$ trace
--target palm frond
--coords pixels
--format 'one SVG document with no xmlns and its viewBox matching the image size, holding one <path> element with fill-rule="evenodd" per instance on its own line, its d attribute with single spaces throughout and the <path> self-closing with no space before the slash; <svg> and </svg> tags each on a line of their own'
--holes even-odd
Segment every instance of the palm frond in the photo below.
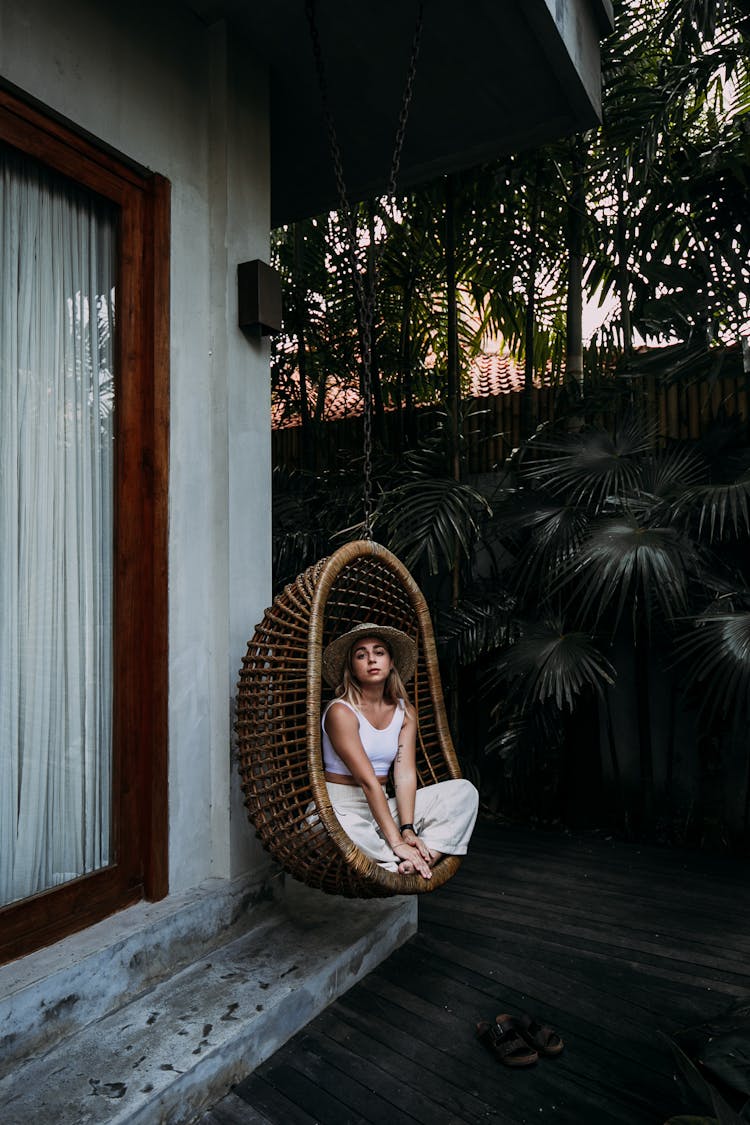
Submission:
<svg viewBox="0 0 750 1125">
<path fill-rule="evenodd" d="M 641 471 L 641 488 L 655 497 L 667 499 L 687 488 L 694 487 L 705 480 L 707 469 L 703 460 L 694 448 L 681 444 L 674 444 L 664 449 L 654 451 L 645 457 Z"/>
<path fill-rule="evenodd" d="M 533 590 L 537 599 L 554 584 L 558 575 L 575 556 L 585 538 L 590 522 L 589 514 L 584 508 L 566 505 L 538 505 L 525 512 L 526 527 L 530 534 L 516 561 L 514 568 L 517 576 L 517 589 L 524 597 Z"/>
<path fill-rule="evenodd" d="M 731 536 L 738 537 L 750 533 L 750 470 L 746 470 L 733 482 L 696 485 L 688 489 L 675 499 L 670 508 L 671 517 L 675 522 L 687 518 L 696 522 L 698 537 L 710 542 L 727 539 Z"/>
<path fill-rule="evenodd" d="M 606 505 L 639 488 L 640 463 L 644 453 L 652 449 L 656 434 L 655 427 L 647 425 L 636 419 L 630 419 L 619 425 L 613 433 L 596 429 L 556 438 L 545 437 L 529 443 L 528 454 L 521 459 L 520 471 L 521 479 L 544 488 L 554 496 L 563 496 L 568 504 L 583 504 L 595 511 L 600 511 Z"/>
<path fill-rule="evenodd" d="M 630 607 L 634 620 L 639 609 L 643 610 L 649 624 L 654 610 L 669 621 L 687 612 L 689 582 L 700 570 L 701 559 L 695 546 L 674 528 L 643 526 L 632 515 L 603 519 L 593 530 L 560 578 L 559 587 L 567 586 L 585 617 L 597 624 L 613 609 L 615 630 L 626 607 Z"/>
<path fill-rule="evenodd" d="M 717 613 L 693 619 L 693 630 L 679 641 L 676 649 L 678 664 L 684 668 L 685 688 L 695 689 L 700 701 L 699 712 L 710 722 L 718 716 L 730 720 L 736 728 L 746 723 L 750 717 L 750 611 L 736 611 L 729 613 Z"/>
<path fill-rule="evenodd" d="M 438 622 L 438 639 L 441 645 L 456 652 L 459 663 L 464 666 L 474 664 L 485 655 L 508 642 L 512 629 L 509 615 L 515 604 L 510 594 L 502 591 L 482 599 L 464 599 L 457 607 L 441 612 Z"/>
<path fill-rule="evenodd" d="M 516 708 L 497 717 L 492 734 L 483 747 L 485 756 L 498 758 L 503 764 L 506 778 L 514 777 L 515 763 L 528 749 L 531 744 L 530 732 L 529 730 L 531 719 L 529 714 L 525 714 Z"/>
<path fill-rule="evenodd" d="M 384 539 L 410 569 L 424 562 L 430 574 L 438 574 L 441 562 L 449 569 L 454 565 L 457 552 L 468 558 L 480 532 L 480 520 L 483 514 L 491 515 L 491 509 L 485 498 L 473 488 L 450 478 L 417 476 L 383 494 L 373 522 L 385 529 Z"/>
<path fill-rule="evenodd" d="M 599 650 L 590 635 L 577 631 L 566 632 L 558 622 L 523 623 L 519 639 L 504 652 L 487 673 L 487 682 L 490 687 L 506 682 L 523 709 L 552 702 L 558 710 L 573 710 L 577 696 L 588 690 L 602 691 L 604 685 L 614 683 L 615 672 L 612 666 Z"/>
</svg>

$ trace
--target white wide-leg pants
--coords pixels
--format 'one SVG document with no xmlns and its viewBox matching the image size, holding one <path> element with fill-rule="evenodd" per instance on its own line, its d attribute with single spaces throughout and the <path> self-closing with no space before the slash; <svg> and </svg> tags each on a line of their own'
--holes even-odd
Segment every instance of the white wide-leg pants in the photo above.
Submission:
<svg viewBox="0 0 750 1125">
<path fill-rule="evenodd" d="M 462 855 L 466 853 L 478 810 L 478 792 L 472 783 L 465 779 L 452 779 L 417 789 L 413 822 L 417 833 L 430 850 L 447 855 Z M 398 862 L 372 815 L 363 792 L 359 787 L 326 782 L 333 809 L 343 829 L 354 843 L 371 858 L 388 870 L 397 870 Z M 399 821 L 395 798 L 388 798 L 388 805 L 397 825 Z"/>
</svg>

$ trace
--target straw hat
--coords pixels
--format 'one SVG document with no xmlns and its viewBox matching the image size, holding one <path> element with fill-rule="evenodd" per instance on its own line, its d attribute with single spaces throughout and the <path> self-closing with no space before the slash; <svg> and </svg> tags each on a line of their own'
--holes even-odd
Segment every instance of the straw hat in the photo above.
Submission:
<svg viewBox="0 0 750 1125">
<path fill-rule="evenodd" d="M 386 642 L 392 653 L 394 663 L 403 683 L 408 682 L 414 674 L 417 660 L 417 644 L 406 634 L 397 628 L 364 623 L 356 626 L 327 645 L 323 653 L 322 674 L 328 685 L 336 689 L 342 681 L 348 653 L 357 639 L 368 637 L 380 638 Z"/>
</svg>

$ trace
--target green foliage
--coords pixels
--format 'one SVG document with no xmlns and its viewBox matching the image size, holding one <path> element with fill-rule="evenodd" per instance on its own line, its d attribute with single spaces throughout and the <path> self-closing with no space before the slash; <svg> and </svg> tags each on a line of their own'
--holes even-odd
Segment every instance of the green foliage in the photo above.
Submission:
<svg viewBox="0 0 750 1125">
<path fill-rule="evenodd" d="M 607 715 L 613 683 L 618 691 L 635 676 L 633 710 L 638 714 L 643 786 L 652 774 L 650 667 L 667 667 L 665 694 L 682 688 L 713 738 L 747 720 L 750 703 L 750 604 L 747 541 L 750 536 L 750 458 L 745 435 L 717 426 L 702 443 L 660 444 L 656 421 L 635 410 L 637 375 L 668 382 L 723 378 L 727 343 L 746 330 L 750 291 L 750 93 L 747 6 L 728 0 L 618 0 L 615 33 L 603 45 L 604 128 L 454 176 L 457 292 L 447 294 L 445 184 L 440 182 L 358 209 L 354 247 L 350 247 L 334 214 L 276 232 L 274 254 L 284 280 L 284 333 L 273 345 L 273 398 L 285 418 L 302 418 L 304 473 L 276 475 L 274 499 L 274 565 L 277 585 L 361 530 L 361 462 L 342 460 L 333 471 L 313 472 L 315 439 L 333 395 L 360 393 L 358 321 L 349 257 L 369 280 L 378 257 L 373 379 L 375 420 L 390 405 L 403 411 L 398 448 L 379 451 L 375 471 L 375 535 L 405 561 L 428 593 L 454 701 L 462 691 L 491 724 L 481 764 L 499 760 L 507 793 L 570 751 L 572 724 L 583 716 Z M 445 402 L 448 361 L 448 307 L 456 298 L 461 377 L 492 336 L 525 368 L 526 381 L 563 385 L 570 417 L 523 438 L 490 496 L 465 480 L 461 462 L 470 416 L 445 410 L 434 433 L 417 441 L 416 405 Z M 609 316 L 584 358 L 583 384 L 565 377 L 566 355 L 579 320 L 569 266 L 577 254 L 583 262 L 582 298 L 607 304 Z M 632 347 L 639 336 L 670 344 L 645 358 Z M 615 785 L 622 774 L 611 745 Z M 632 795 L 618 798 L 630 817 Z"/>
<path fill-rule="evenodd" d="M 750 715 L 750 610 L 718 613 L 715 604 L 709 611 L 692 619 L 693 628 L 677 645 L 677 655 L 684 672 L 686 689 L 694 691 L 700 701 L 699 710 L 708 726 L 720 720 L 728 720 L 736 730 L 746 728 Z"/>
<path fill-rule="evenodd" d="M 585 298 L 611 307 L 589 362 L 601 373 L 614 350 L 629 352 L 635 336 L 673 342 L 675 368 L 683 354 L 694 370 L 696 354 L 710 352 L 716 340 L 735 341 L 746 328 L 750 295 L 750 129 L 750 18 L 743 3 L 711 0 L 618 0 L 615 33 L 603 42 L 603 128 L 582 137 L 566 138 L 542 149 L 513 154 L 482 168 L 454 175 L 458 331 L 463 375 L 491 335 L 540 381 L 562 382 L 569 329 L 569 254 L 582 253 Z M 376 400 L 387 403 L 435 403 L 445 394 L 447 343 L 444 185 L 440 181 L 401 195 L 392 206 L 377 198 L 356 212 L 354 248 L 336 215 L 315 218 L 275 233 L 273 251 L 284 281 L 284 333 L 273 344 L 273 394 L 278 409 L 311 425 L 322 418 L 326 402 L 341 388 L 358 389 L 357 310 L 351 276 L 351 250 L 362 275 L 371 268 L 374 235 L 378 264 L 375 339 Z M 307 394 L 297 378 L 300 349 L 305 353 Z M 580 224 L 580 246 L 572 243 L 574 219 Z"/>
<path fill-rule="evenodd" d="M 679 1045 L 675 1040 L 668 1040 L 686 1094 L 686 1099 L 712 1112 L 713 1116 L 687 1116 L 670 1118 L 666 1125 L 677 1125 L 681 1122 L 715 1122 L 719 1125 L 744 1125 L 749 1120 L 750 1102 L 746 1102 L 738 1112 L 727 1102 L 713 1083 L 708 1081 L 704 1071 L 699 1070 L 691 1058 Z"/>
<path fill-rule="evenodd" d="M 467 593 L 456 606 L 442 609 L 439 620 L 439 633 L 444 651 L 455 658 L 459 664 L 469 667 L 477 664 L 484 655 L 512 643 L 513 631 L 512 614 L 516 602 L 509 592 L 501 589 L 484 592 L 483 596 L 479 591 Z"/>
<path fill-rule="evenodd" d="M 490 691 L 504 682 L 509 688 L 508 700 L 517 701 L 522 711 L 539 704 L 553 703 L 558 710 L 573 710 L 580 694 L 591 688 L 601 692 L 603 684 L 614 682 L 614 669 L 599 651 L 589 635 L 575 631 L 565 631 L 557 621 L 542 621 L 520 625 L 516 639 L 493 664 L 485 683 Z M 494 708 L 497 714 L 504 704 Z"/>
<path fill-rule="evenodd" d="M 638 421 L 627 419 L 620 425 L 616 425 L 613 433 L 593 428 L 577 434 L 553 435 L 532 441 L 527 448 L 530 455 L 521 461 L 521 481 L 533 481 L 533 486 L 544 488 L 554 497 L 564 496 L 568 504 L 577 505 L 596 513 L 604 510 L 624 495 L 637 489 L 640 458 L 653 447 L 656 427 L 645 427 Z"/>
<path fill-rule="evenodd" d="M 425 563 L 428 575 L 437 575 L 442 568 L 451 569 L 458 553 L 468 558 L 478 537 L 481 514 L 491 511 L 485 498 L 474 489 L 449 477 L 434 475 L 425 467 L 416 470 L 382 496 L 374 522 L 375 533 L 390 544 L 393 550 L 411 570 Z"/>
<path fill-rule="evenodd" d="M 644 613 L 649 624 L 655 611 L 670 622 L 688 612 L 688 584 L 699 572 L 699 556 L 690 541 L 683 538 L 672 528 L 649 526 L 647 521 L 631 515 L 624 515 L 599 521 L 560 577 L 560 586 L 568 586 L 583 618 L 598 626 L 608 611 L 614 611 L 612 630 L 616 630 L 624 611 L 628 608 L 635 619 L 637 614 Z"/>
<path fill-rule="evenodd" d="M 674 1117 L 670 1117 L 664 1125 L 719 1125 L 717 1118 L 712 1116 L 679 1115 Z"/>
</svg>

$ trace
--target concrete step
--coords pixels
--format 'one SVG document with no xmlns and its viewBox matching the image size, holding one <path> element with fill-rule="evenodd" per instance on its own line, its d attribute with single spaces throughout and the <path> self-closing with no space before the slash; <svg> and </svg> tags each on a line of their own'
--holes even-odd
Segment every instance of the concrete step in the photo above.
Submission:
<svg viewBox="0 0 750 1125">
<path fill-rule="evenodd" d="M 200 958 L 115 1011 L 82 1028 L 47 1051 L 26 1060 L 0 1081 L 0 1119 L 4 1125 L 115 1125 L 179 1125 L 193 1121 L 338 996 L 342 994 L 416 931 L 417 913 L 415 899 L 356 901 L 334 898 L 291 883 L 285 895 L 254 929 Z"/>
</svg>

